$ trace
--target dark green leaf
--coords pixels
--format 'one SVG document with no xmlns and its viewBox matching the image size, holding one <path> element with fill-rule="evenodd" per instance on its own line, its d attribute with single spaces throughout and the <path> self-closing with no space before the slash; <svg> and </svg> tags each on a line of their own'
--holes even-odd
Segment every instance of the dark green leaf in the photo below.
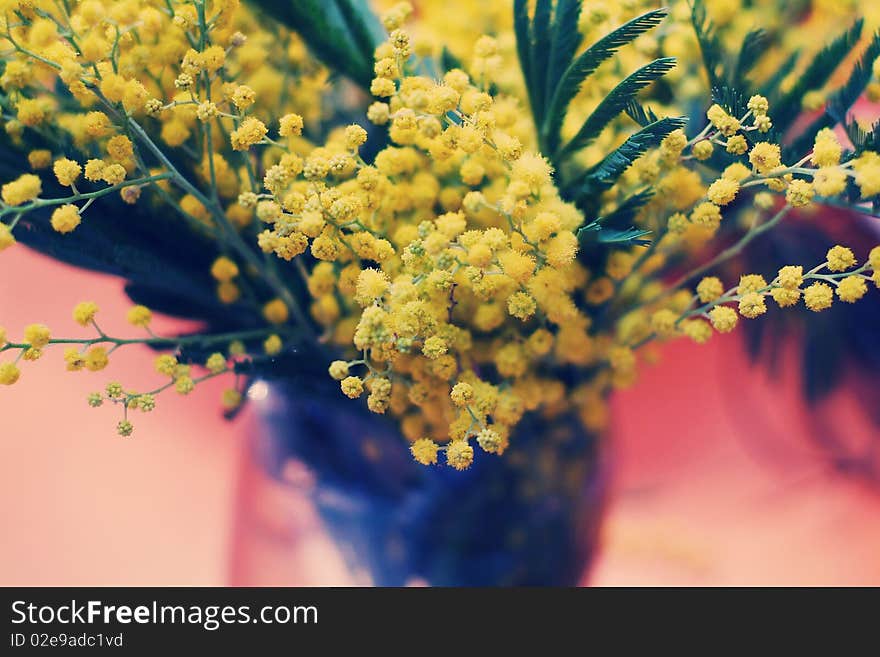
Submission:
<svg viewBox="0 0 880 657">
<path fill-rule="evenodd" d="M 543 111 L 545 104 L 545 83 L 547 72 L 551 39 L 550 27 L 552 6 L 552 0 L 537 0 L 534 17 L 531 26 L 531 51 L 530 55 L 532 79 L 534 87 L 534 102 L 532 109 L 536 125 L 541 125 L 543 118 Z"/>
<path fill-rule="evenodd" d="M 607 156 L 584 176 L 578 190 L 575 195 L 576 199 L 610 188 L 624 171 L 637 159 L 651 148 L 656 148 L 668 134 L 677 129 L 684 127 L 688 121 L 684 118 L 666 117 L 638 131 L 626 139 L 624 143 Z"/>
<path fill-rule="evenodd" d="M 657 9 L 636 18 L 609 33 L 588 48 L 571 63 L 556 83 L 547 109 L 545 121 L 541 124 L 541 134 L 544 149 L 549 153 L 555 151 L 559 143 L 559 133 L 569 105 L 577 94 L 583 82 L 605 61 L 615 54 L 619 48 L 629 43 L 642 34 L 659 24 L 667 14 L 667 9 Z"/>
<path fill-rule="evenodd" d="M 634 194 L 626 199 L 614 210 L 596 220 L 603 228 L 619 228 L 632 225 L 637 215 L 641 210 L 654 196 L 654 191 L 649 188 Z"/>
<path fill-rule="evenodd" d="M 643 106 L 637 100 L 632 100 L 624 110 L 628 116 L 641 126 L 645 127 L 650 124 L 656 122 L 658 119 L 657 115 L 648 107 Z"/>
<path fill-rule="evenodd" d="M 600 228 L 597 232 L 597 238 L 600 243 L 607 244 L 613 244 L 616 246 L 636 245 L 643 246 L 650 244 L 650 240 L 642 239 L 646 236 L 651 234 L 650 230 L 641 229 L 634 227 L 623 229 L 611 229 Z"/>
<path fill-rule="evenodd" d="M 312 51 L 324 64 L 350 78 L 367 90 L 373 77 L 372 64 L 372 53 L 382 39 L 382 31 L 378 20 L 369 8 L 365 0 L 251 0 L 269 15 L 296 31 Z"/>
<path fill-rule="evenodd" d="M 560 160 L 586 145 L 598 136 L 608 124 L 630 105 L 640 91 L 672 69 L 675 64 L 675 58 L 661 58 L 650 63 L 631 74 L 615 87 L 599 104 L 572 139 L 555 154 L 554 161 Z"/>
<path fill-rule="evenodd" d="M 871 79 L 873 66 L 880 55 L 880 32 L 875 32 L 870 43 L 863 53 L 859 61 L 855 66 L 846 83 L 839 89 L 833 93 L 827 104 L 827 113 L 835 119 L 835 123 L 844 123 L 847 113 L 864 91 Z"/>
<path fill-rule="evenodd" d="M 744 88 L 746 83 L 746 78 L 758 62 L 766 47 L 767 37 L 767 33 L 761 29 L 754 29 L 747 34 L 742 43 L 733 74 L 733 79 L 729 81 L 735 86 Z"/>
<path fill-rule="evenodd" d="M 760 93 L 771 100 L 771 106 L 775 104 L 775 99 L 777 98 L 779 87 L 788 75 L 794 70 L 800 55 L 800 51 L 796 50 L 782 63 L 769 79 L 762 84 L 760 88 Z"/>
<path fill-rule="evenodd" d="M 545 82 L 545 103 L 549 104 L 558 83 L 573 59 L 582 39 L 578 26 L 578 22 L 581 10 L 582 0 L 557 0 L 553 20 L 552 40 Z"/>
<path fill-rule="evenodd" d="M 694 0 L 691 13 L 691 19 L 698 40 L 705 69 L 709 78 L 710 87 L 722 86 L 724 77 L 723 68 L 724 51 L 714 25 L 708 17 L 705 5 L 701 0 Z"/>
<path fill-rule="evenodd" d="M 822 115 L 813 121 L 786 149 L 785 155 L 789 157 L 809 151 L 812 147 L 816 136 L 821 129 L 833 127 L 846 121 L 847 113 L 864 91 L 872 76 L 872 67 L 875 61 L 880 55 L 880 34 L 875 34 L 859 61 L 854 67 L 846 83 L 832 94 Z"/>
<path fill-rule="evenodd" d="M 528 0 L 514 0 L 514 26 L 516 37 L 518 58 L 529 97 L 531 107 L 535 108 L 535 100 L 533 93 L 535 83 L 531 65 L 531 35 L 530 20 L 528 14 Z"/>
<path fill-rule="evenodd" d="M 828 81 L 834 72 L 846 58 L 859 41 L 864 21 L 860 18 L 848 30 L 822 49 L 798 78 L 792 89 L 786 93 L 780 102 L 771 108 L 771 115 L 775 124 L 779 129 L 784 131 L 789 128 L 800 113 L 804 96 L 811 91 L 821 89 Z"/>
</svg>

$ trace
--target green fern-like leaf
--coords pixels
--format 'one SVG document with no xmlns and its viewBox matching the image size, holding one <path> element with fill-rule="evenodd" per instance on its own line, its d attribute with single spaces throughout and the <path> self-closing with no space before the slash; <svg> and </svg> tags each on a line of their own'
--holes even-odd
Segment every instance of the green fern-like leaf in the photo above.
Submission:
<svg viewBox="0 0 880 657">
<path fill-rule="evenodd" d="M 654 189 L 647 188 L 630 196 L 622 202 L 612 211 L 596 220 L 599 224 L 605 228 L 622 228 L 630 226 L 634 223 L 636 217 L 641 210 L 654 196 Z"/>
<path fill-rule="evenodd" d="M 349 78 L 367 90 L 373 77 L 372 64 L 372 53 L 384 37 L 380 23 L 370 9 L 367 0 L 252 0 L 253 3 L 269 15 L 298 32 L 310 49 L 325 65 Z"/>
<path fill-rule="evenodd" d="M 633 245 L 637 245 L 644 246 L 650 244 L 650 240 L 643 239 L 652 231 L 633 227 L 623 229 L 607 228 L 598 223 L 594 223 L 579 229 L 577 235 L 582 245 L 594 240 L 603 244 L 612 244 L 618 247 L 623 247 Z"/>
<path fill-rule="evenodd" d="M 828 101 L 824 112 L 808 126 L 786 150 L 785 156 L 790 157 L 798 153 L 806 152 L 811 148 L 816 136 L 820 130 L 845 123 L 847 113 L 864 91 L 871 79 L 874 61 L 880 56 L 880 33 L 875 33 L 872 40 L 863 53 L 859 61 L 854 67 L 846 83 L 832 94 Z"/>
<path fill-rule="evenodd" d="M 770 78 L 762 83 L 759 88 L 759 93 L 764 96 L 771 99 L 778 97 L 781 84 L 794 70 L 800 57 L 800 50 L 797 50 L 790 54 L 777 69 Z"/>
<path fill-rule="evenodd" d="M 797 80 L 791 90 L 782 97 L 780 101 L 771 102 L 771 110 L 774 123 L 783 132 L 789 128 L 801 112 L 801 107 L 804 96 L 811 91 L 821 89 L 828 81 L 836 70 L 858 43 L 862 30 L 864 21 L 860 19 L 854 23 L 852 27 L 831 42 L 817 54 Z"/>
<path fill-rule="evenodd" d="M 657 147 L 668 134 L 677 129 L 682 128 L 687 124 L 687 119 L 680 117 L 666 117 L 649 125 L 630 136 L 616 149 L 583 176 L 573 196 L 577 202 L 585 197 L 594 195 L 611 187 L 636 159 L 652 148 Z"/>
<path fill-rule="evenodd" d="M 559 149 L 552 159 L 556 161 L 560 161 L 575 151 L 583 147 L 595 139 L 608 124 L 629 106 L 639 92 L 651 83 L 664 75 L 675 66 L 675 58 L 660 58 L 642 67 L 627 77 L 620 83 L 602 100 L 594 111 L 587 119 L 575 135 L 566 145 Z"/>
<path fill-rule="evenodd" d="M 744 89 L 747 87 L 747 77 L 757 64 L 765 50 L 768 39 L 768 35 L 764 30 L 759 28 L 749 32 L 744 39 L 735 65 L 733 70 L 732 77 L 728 82 L 735 86 Z"/>
<path fill-rule="evenodd" d="M 708 17 L 705 5 L 702 0 L 694 0 L 691 5 L 691 19 L 698 40 L 705 69 L 709 78 L 710 87 L 722 86 L 725 76 L 723 72 L 724 62 L 724 50 L 714 25 Z"/>
<path fill-rule="evenodd" d="M 582 0 L 557 0 L 553 21 L 553 30 L 551 47 L 546 76 L 545 104 L 549 104 L 550 99 L 552 99 L 556 86 L 574 57 L 582 41 L 582 37 L 578 27 L 578 22 L 581 10 Z"/>
<path fill-rule="evenodd" d="M 532 83 L 535 87 L 534 92 L 534 104 L 532 109 L 536 124 L 540 126 L 543 116 L 543 110 L 545 103 L 545 81 L 547 74 L 551 36 L 550 30 L 552 11 L 552 0 L 537 0 L 534 17 L 531 26 L 531 65 L 533 78 Z"/>
<path fill-rule="evenodd" d="M 642 127 L 645 127 L 657 121 L 659 117 L 648 107 L 644 106 L 634 99 L 624 110 L 630 118 L 631 118 Z"/>
<path fill-rule="evenodd" d="M 552 85 L 553 92 L 548 94 L 548 104 L 544 121 L 539 124 L 543 151 L 554 152 L 559 144 L 559 132 L 571 102 L 577 94 L 583 82 L 604 62 L 614 55 L 618 49 L 659 24 L 667 14 L 667 9 L 657 9 L 635 18 L 614 30 L 591 46 L 570 63 L 558 79 L 547 79 L 548 85 Z"/>
</svg>

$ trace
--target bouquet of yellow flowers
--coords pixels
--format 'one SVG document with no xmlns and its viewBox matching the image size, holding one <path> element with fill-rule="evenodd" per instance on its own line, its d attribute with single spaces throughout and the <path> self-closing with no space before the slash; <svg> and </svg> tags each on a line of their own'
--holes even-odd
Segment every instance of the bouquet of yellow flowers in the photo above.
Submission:
<svg viewBox="0 0 880 657">
<path fill-rule="evenodd" d="M 340 505 L 338 495 L 315 498 L 332 532 L 356 554 L 378 583 L 400 584 L 419 576 L 433 583 L 565 583 L 574 581 L 589 556 L 602 495 L 602 443 L 610 391 L 634 382 L 644 345 L 681 337 L 701 343 L 779 308 L 802 307 L 810 314 L 859 301 L 880 284 L 880 249 L 862 236 L 850 245 L 827 243 L 819 254 L 783 261 L 748 256 L 792 222 L 821 224 L 821 207 L 847 207 L 856 226 L 880 210 L 880 127 L 858 124 L 849 111 L 861 97 L 880 98 L 880 37 L 864 27 L 880 26 L 880 10 L 837 2 L 705 2 L 620 0 L 586 8 L 580 0 L 388 3 L 359 0 L 252 2 L 230 0 L 0 0 L 3 134 L 0 251 L 21 242 L 78 266 L 115 274 L 127 280 L 133 337 L 103 332 L 96 303 L 78 302 L 72 316 L 90 335 L 66 338 L 36 322 L 20 338 L 0 332 L 0 384 L 26 379 L 26 362 L 58 349 L 68 371 L 101 371 L 117 349 L 142 344 L 158 350 L 155 388 L 137 391 L 116 380 L 88 396 L 88 405 L 118 408 L 117 433 L 135 436 L 136 414 L 153 410 L 161 393 L 189 394 L 206 378 L 230 377 L 221 403 L 232 415 L 255 378 L 268 379 L 290 403 L 277 413 L 276 461 L 301 458 L 323 486 L 358 502 Z M 153 311 L 200 320 L 203 332 L 161 337 L 149 328 Z"/>
</svg>

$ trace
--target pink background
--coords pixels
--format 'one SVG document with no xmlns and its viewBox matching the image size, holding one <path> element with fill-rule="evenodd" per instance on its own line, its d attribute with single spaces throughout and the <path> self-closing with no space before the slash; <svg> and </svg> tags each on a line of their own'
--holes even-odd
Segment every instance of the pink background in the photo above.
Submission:
<svg viewBox="0 0 880 657">
<path fill-rule="evenodd" d="M 247 436 L 256 427 L 250 411 L 232 425 L 220 417 L 218 398 L 224 383 L 212 382 L 185 399 L 172 394 L 162 396 L 154 414 L 138 415 L 133 438 L 115 436 L 115 408 L 88 409 L 84 396 L 114 378 L 132 387 L 153 385 L 150 351 L 138 348 L 116 352 L 108 372 L 65 373 L 60 350 L 52 350 L 38 363 L 24 363 L 21 383 L 0 390 L 0 521 L 0 585 L 214 585 L 252 583 L 318 584 L 342 581 L 341 565 L 308 518 L 308 507 L 275 489 L 270 491 L 248 465 Z M 615 490 L 604 531 L 604 549 L 590 581 L 597 584 L 880 584 L 880 491 L 834 473 L 806 437 L 809 421 L 803 413 L 793 378 L 772 383 L 745 362 L 736 336 L 726 336 L 701 347 L 678 341 L 663 348 L 661 363 L 647 368 L 638 386 L 616 396 L 614 432 Z M 27 322 L 44 321 L 58 334 L 80 335 L 69 314 L 76 301 L 98 301 L 102 326 L 111 334 L 131 334 L 122 320 L 128 304 L 118 281 L 73 270 L 17 247 L 0 255 L 0 322 L 15 338 Z M 825 412 L 866 437 L 876 429 L 860 424 L 845 390 Z M 180 325 L 166 320 L 156 324 L 160 333 Z"/>
</svg>

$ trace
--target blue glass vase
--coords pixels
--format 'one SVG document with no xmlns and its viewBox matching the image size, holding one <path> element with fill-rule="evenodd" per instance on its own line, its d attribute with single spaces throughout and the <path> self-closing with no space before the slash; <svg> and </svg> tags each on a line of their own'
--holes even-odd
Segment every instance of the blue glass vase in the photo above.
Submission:
<svg viewBox="0 0 880 657">
<path fill-rule="evenodd" d="M 342 396 L 335 381 L 314 379 L 273 382 L 261 407 L 266 429 L 259 437 L 258 457 L 273 476 L 281 477 L 285 464 L 295 461 L 309 469 L 309 494 L 324 527 L 354 572 L 368 574 L 370 583 L 379 586 L 401 586 L 416 581 L 438 586 L 512 586 L 575 585 L 581 582 L 595 554 L 606 489 L 606 468 L 602 465 L 600 437 L 586 431 L 571 411 L 549 418 L 527 413 L 512 435 L 509 448 L 502 457 L 476 450 L 474 465 L 462 473 L 444 465 L 425 467 L 414 462 L 393 418 L 369 413 L 363 400 L 353 401 Z"/>
</svg>

